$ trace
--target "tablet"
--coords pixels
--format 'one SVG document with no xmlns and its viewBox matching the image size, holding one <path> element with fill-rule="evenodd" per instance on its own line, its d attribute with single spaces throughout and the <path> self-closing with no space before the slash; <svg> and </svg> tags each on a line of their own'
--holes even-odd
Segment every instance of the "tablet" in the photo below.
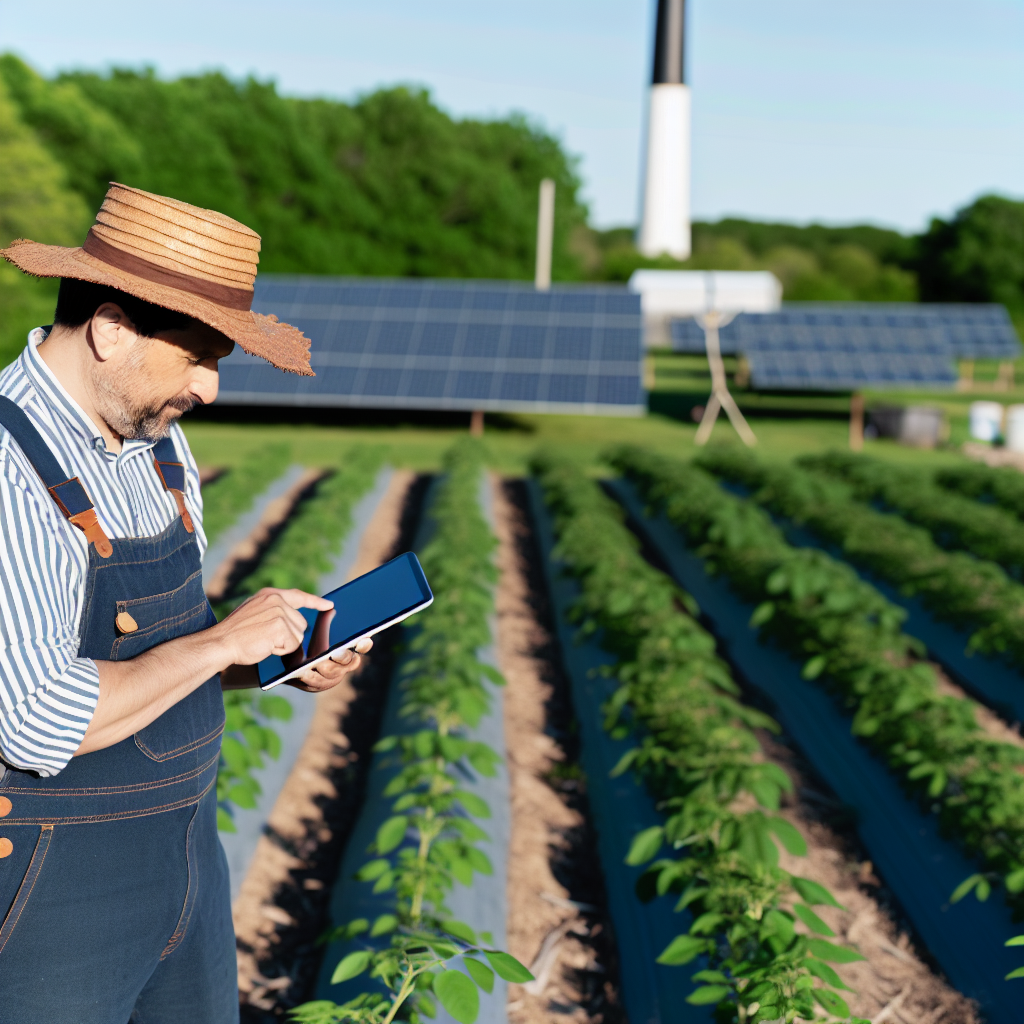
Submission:
<svg viewBox="0 0 1024 1024">
<path fill-rule="evenodd" d="M 335 605 L 331 610 L 299 609 L 308 622 L 301 646 L 283 657 L 272 656 L 260 662 L 258 668 L 261 688 L 266 690 L 293 679 L 337 651 L 353 647 L 363 638 L 370 637 L 431 604 L 433 595 L 416 555 L 409 551 L 323 596 Z"/>
</svg>

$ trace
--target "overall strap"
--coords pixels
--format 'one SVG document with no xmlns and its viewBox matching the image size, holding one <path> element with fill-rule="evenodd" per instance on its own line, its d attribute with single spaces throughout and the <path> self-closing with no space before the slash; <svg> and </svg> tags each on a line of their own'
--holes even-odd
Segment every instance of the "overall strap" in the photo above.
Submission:
<svg viewBox="0 0 1024 1024">
<path fill-rule="evenodd" d="M 62 513 L 71 523 L 83 531 L 88 541 L 93 544 L 98 554 L 105 559 L 111 556 L 113 547 L 99 523 L 95 509 L 78 477 L 68 478 L 38 431 L 20 407 L 4 396 L 0 396 L 0 425 L 6 428 L 35 469 Z"/>
<path fill-rule="evenodd" d="M 184 465 L 179 461 L 173 442 L 169 436 L 158 441 L 153 450 L 157 471 L 164 486 L 173 496 L 186 531 L 190 533 L 194 533 L 194 526 L 185 502 L 186 476 Z"/>
</svg>

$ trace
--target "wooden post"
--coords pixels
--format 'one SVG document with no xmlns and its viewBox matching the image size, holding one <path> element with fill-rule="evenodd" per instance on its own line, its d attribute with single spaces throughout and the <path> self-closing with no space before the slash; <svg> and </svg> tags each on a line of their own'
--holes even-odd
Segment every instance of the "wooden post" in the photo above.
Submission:
<svg viewBox="0 0 1024 1024">
<path fill-rule="evenodd" d="M 998 370 L 996 389 L 1001 390 L 1012 390 L 1014 386 L 1014 362 L 1005 360 L 1000 362 Z"/>
<path fill-rule="evenodd" d="M 551 281 L 555 194 L 555 183 L 552 179 L 546 178 L 540 182 L 535 275 L 535 286 L 537 290 L 550 290 Z"/>
<path fill-rule="evenodd" d="M 960 361 L 959 370 L 959 379 L 957 383 L 957 390 L 964 392 L 969 392 L 973 389 L 974 359 L 965 359 Z"/>
<path fill-rule="evenodd" d="M 475 437 L 482 437 L 484 433 L 484 410 L 473 410 L 471 414 L 470 429 L 471 435 Z"/>
<path fill-rule="evenodd" d="M 861 392 L 852 392 L 850 400 L 849 446 L 852 451 L 862 451 L 864 438 L 864 398 Z"/>
</svg>

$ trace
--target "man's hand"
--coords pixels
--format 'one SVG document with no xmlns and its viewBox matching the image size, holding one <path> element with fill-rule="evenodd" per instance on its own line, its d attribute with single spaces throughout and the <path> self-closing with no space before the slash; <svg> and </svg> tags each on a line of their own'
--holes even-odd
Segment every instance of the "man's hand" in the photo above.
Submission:
<svg viewBox="0 0 1024 1024">
<path fill-rule="evenodd" d="M 333 607 L 332 603 L 323 598 L 294 589 L 263 588 L 236 608 L 223 620 L 208 631 L 223 646 L 227 664 L 254 665 L 272 655 L 282 656 L 296 650 L 303 638 L 308 623 L 298 608 L 310 608 L 322 611 Z"/>
<path fill-rule="evenodd" d="M 325 612 L 334 606 L 324 598 L 294 589 L 264 588 L 247 600 L 209 632 L 220 631 L 218 641 L 225 645 L 225 653 L 232 659 L 231 664 L 241 666 L 254 665 L 271 655 L 283 656 L 299 648 L 307 626 L 306 620 L 297 609 L 306 607 Z M 356 645 L 355 651 L 341 651 L 307 671 L 288 684 L 310 692 L 319 692 L 334 687 L 346 676 L 356 671 L 361 665 L 360 655 L 369 652 L 373 641 L 366 637 Z M 259 684 L 254 673 L 233 674 L 228 686 L 254 686 Z"/>
<path fill-rule="evenodd" d="M 309 692 L 318 692 L 330 689 L 337 685 L 344 677 L 357 671 L 362 663 L 361 655 L 369 652 L 373 645 L 372 638 L 363 638 L 356 644 L 355 651 L 347 650 L 337 652 L 304 673 L 296 680 L 288 681 L 290 685 Z"/>
<path fill-rule="evenodd" d="M 259 685 L 255 665 L 270 655 L 286 655 L 300 646 L 307 623 L 298 608 L 329 610 L 333 605 L 321 597 L 294 590 L 266 588 L 247 600 L 224 620 L 206 630 L 169 641 L 125 662 L 96 661 L 100 684 L 97 704 L 82 742 L 75 754 L 83 754 L 114 745 L 146 726 L 217 673 L 225 673 L 222 684 L 229 688 Z M 360 654 L 344 651 L 305 673 L 294 685 L 313 692 L 331 688 L 360 666 Z M 361 654 L 369 650 L 372 643 L 366 639 L 356 647 Z"/>
</svg>

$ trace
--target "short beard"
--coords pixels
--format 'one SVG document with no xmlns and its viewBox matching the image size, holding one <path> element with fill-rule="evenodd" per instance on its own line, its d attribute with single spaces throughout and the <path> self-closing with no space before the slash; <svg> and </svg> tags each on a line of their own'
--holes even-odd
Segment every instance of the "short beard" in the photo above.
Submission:
<svg viewBox="0 0 1024 1024">
<path fill-rule="evenodd" d="M 109 375 L 98 373 L 93 378 L 97 408 L 110 429 L 124 439 L 143 440 L 155 442 L 167 436 L 173 423 L 200 402 L 194 396 L 178 397 L 167 400 L 139 398 L 138 395 L 152 395 L 158 391 L 159 385 L 152 377 L 146 364 L 146 353 L 151 339 L 139 337 L 130 354 L 118 369 Z"/>
</svg>

